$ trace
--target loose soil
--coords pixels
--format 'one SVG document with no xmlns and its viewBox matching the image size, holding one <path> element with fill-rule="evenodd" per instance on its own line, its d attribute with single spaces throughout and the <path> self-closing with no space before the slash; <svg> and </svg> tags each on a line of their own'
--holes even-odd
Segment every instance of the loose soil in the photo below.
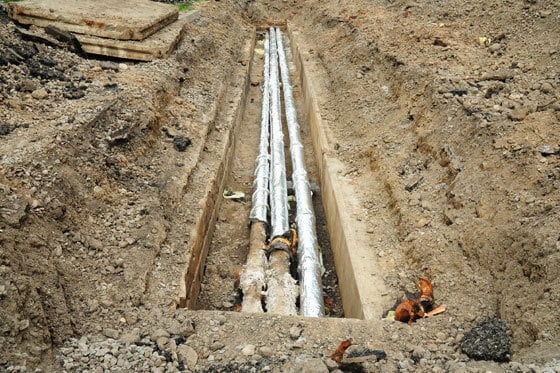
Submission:
<svg viewBox="0 0 560 373">
<path fill-rule="evenodd" d="M 387 359 L 362 365 L 366 371 L 526 371 L 559 368 L 560 238 L 558 234 L 560 170 L 560 21 L 560 5 L 554 2 L 511 0 L 424 2 L 375 0 L 313 1 L 214 1 L 197 4 L 200 14 L 187 28 L 184 38 L 171 58 L 150 63 L 99 60 L 21 38 L 0 5 L 0 335 L 0 369 L 9 371 L 114 370 L 160 371 L 181 369 L 218 371 L 336 369 L 328 356 L 344 338 L 387 353 Z M 218 158 L 231 137 L 234 112 L 245 106 L 242 99 L 247 81 L 258 80 L 258 75 L 247 76 L 255 26 L 285 19 L 298 35 L 298 45 L 312 76 L 329 139 L 328 153 L 342 162 L 348 189 L 360 208 L 352 214 L 357 224 L 365 224 L 388 292 L 379 298 L 389 308 L 404 288 L 413 289 L 418 275 L 430 278 L 434 283 L 436 302 L 448 304 L 448 313 L 409 325 L 382 320 L 302 319 L 177 309 L 183 272 L 197 236 L 196 228 L 219 167 Z M 231 229 L 246 229 L 249 205 L 224 200 L 217 204 L 217 227 L 205 275 L 225 278 L 226 287 L 209 308 L 229 308 L 234 270 L 243 263 L 247 241 Z M 460 350 L 459 342 L 473 326 L 491 317 L 505 320 L 512 339 L 512 363 L 473 361 Z M 248 145 L 257 141 L 254 124 L 239 129 L 241 159 L 232 158 L 227 188 L 250 194 L 254 158 Z M 247 105 L 255 118 L 259 109 L 248 104 L 260 87 L 249 87 Z M 193 142 L 182 152 L 176 146 L 179 135 Z M 207 277 L 202 286 L 222 286 Z"/>
</svg>

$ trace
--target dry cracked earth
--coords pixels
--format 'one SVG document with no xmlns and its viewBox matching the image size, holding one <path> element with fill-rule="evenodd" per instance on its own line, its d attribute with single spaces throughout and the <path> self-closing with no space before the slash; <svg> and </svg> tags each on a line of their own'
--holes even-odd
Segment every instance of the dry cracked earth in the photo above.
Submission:
<svg viewBox="0 0 560 373">
<path fill-rule="evenodd" d="M 197 3 L 200 14 L 187 26 L 184 37 L 170 58 L 147 63 L 100 59 L 22 38 L 0 4 L 0 368 L 1 372 L 209 371 L 560 372 L 560 232 L 560 2 L 539 0 L 438 1 L 371 0 L 247 1 L 222 0 Z M 404 289 L 413 289 L 419 275 L 432 279 L 437 302 L 447 304 L 447 313 L 408 325 L 393 321 L 334 318 L 315 319 L 231 313 L 231 291 L 207 311 L 181 308 L 182 273 L 194 244 L 199 239 L 198 224 L 224 155 L 235 133 L 235 117 L 244 104 L 245 86 L 256 84 L 249 76 L 255 27 L 285 21 L 298 36 L 299 50 L 310 69 L 328 136 L 328 154 L 342 162 L 345 180 L 358 205 L 352 218 L 365 225 L 387 292 L 377 300 L 389 309 Z M 328 357 L 348 337 L 357 344 L 349 349 L 383 350 L 386 356 L 353 365 L 338 364 Z M 502 349 L 496 356 L 487 345 L 482 356 L 475 356 L 463 342 L 482 324 L 483 335 L 499 336 Z M 218 253 L 211 271 L 233 286 L 236 267 Z M 246 215 L 236 214 L 217 221 L 246 229 Z M 245 241 L 234 242 L 241 264 L 246 253 Z M 235 186 L 250 194 L 251 184 L 241 183 Z"/>
</svg>

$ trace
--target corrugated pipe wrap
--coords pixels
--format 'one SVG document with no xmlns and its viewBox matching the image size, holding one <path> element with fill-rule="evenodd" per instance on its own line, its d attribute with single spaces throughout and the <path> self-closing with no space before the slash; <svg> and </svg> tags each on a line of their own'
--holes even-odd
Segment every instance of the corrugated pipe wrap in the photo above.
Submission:
<svg viewBox="0 0 560 373">
<path fill-rule="evenodd" d="M 291 158 L 293 171 L 292 177 L 297 203 L 297 213 L 296 220 L 299 238 L 298 253 L 298 266 L 300 286 L 300 314 L 309 317 L 320 317 L 324 315 L 324 305 L 321 276 L 321 263 L 315 225 L 315 217 L 312 205 L 312 196 L 308 180 L 303 153 L 303 146 L 301 142 L 299 133 L 300 129 L 295 108 L 292 88 L 289 77 L 289 71 L 283 46 L 282 35 L 277 27 L 274 33 L 271 28 L 271 44 L 273 43 L 272 35 L 276 34 L 277 52 L 280 62 L 287 124 L 289 133 Z"/>
<path fill-rule="evenodd" d="M 269 48 L 270 42 L 268 32 L 264 42 L 264 73 L 263 94 L 261 118 L 261 128 L 259 149 L 259 153 L 257 157 L 255 172 L 254 189 L 252 197 L 252 208 L 250 214 L 251 221 L 260 221 L 264 223 L 268 223 L 267 215 L 268 209 L 269 187 L 269 174 L 270 170 L 269 163 L 269 135 L 270 105 Z"/>
<path fill-rule="evenodd" d="M 280 236 L 289 230 L 286 171 L 284 147 L 284 138 L 282 130 L 280 94 L 279 88 L 278 54 L 276 36 L 274 28 L 270 28 L 270 91 L 271 113 L 271 161 L 270 192 L 272 237 Z"/>
</svg>

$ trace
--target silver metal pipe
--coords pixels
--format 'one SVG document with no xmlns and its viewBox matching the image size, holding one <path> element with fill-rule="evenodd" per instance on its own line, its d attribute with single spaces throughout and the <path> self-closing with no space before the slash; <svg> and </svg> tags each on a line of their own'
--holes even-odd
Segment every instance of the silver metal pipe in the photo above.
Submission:
<svg viewBox="0 0 560 373">
<path fill-rule="evenodd" d="M 269 192 L 269 174 L 270 170 L 269 163 L 269 143 L 270 95 L 269 56 L 269 35 L 267 32 L 264 44 L 264 61 L 263 90 L 261 114 L 261 129 L 260 136 L 259 153 L 256 160 L 255 177 L 253 185 L 254 189 L 252 197 L 252 208 L 250 214 L 250 221 L 259 221 L 268 224 L 267 215 Z"/>
<path fill-rule="evenodd" d="M 294 103 L 292 87 L 290 81 L 288 67 L 283 46 L 282 35 L 277 27 L 274 34 L 271 29 L 271 44 L 272 42 L 272 35 L 276 34 L 277 52 L 280 62 L 283 89 L 287 124 L 289 133 L 291 158 L 293 171 L 292 177 L 297 203 L 297 213 L 296 220 L 299 240 L 298 249 L 298 266 L 300 286 L 300 314 L 309 317 L 320 317 L 324 315 L 324 305 L 321 276 L 321 263 L 315 225 L 315 217 L 312 205 L 312 196 L 308 180 L 303 153 L 303 146 L 300 139 L 300 128 Z"/>
<path fill-rule="evenodd" d="M 289 230 L 288 212 L 287 189 L 284 143 L 281 118 L 281 108 L 279 86 L 278 56 L 276 39 L 276 35 L 272 26 L 270 29 L 270 92 L 271 114 L 271 146 L 270 187 L 271 221 L 272 232 L 271 236 L 275 237 L 283 234 Z"/>
</svg>

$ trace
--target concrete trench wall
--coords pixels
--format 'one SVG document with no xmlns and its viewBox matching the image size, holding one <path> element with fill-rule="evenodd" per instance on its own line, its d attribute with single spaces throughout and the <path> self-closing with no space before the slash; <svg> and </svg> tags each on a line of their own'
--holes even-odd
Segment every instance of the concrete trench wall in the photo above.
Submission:
<svg viewBox="0 0 560 373">
<path fill-rule="evenodd" d="M 201 213 L 191 236 L 194 240 L 189 249 L 190 255 L 187 266 L 181 276 L 179 298 L 176 303 L 179 308 L 185 308 L 194 309 L 199 291 L 209 247 L 215 227 L 217 212 L 220 206 L 222 193 L 227 179 L 231 160 L 235 151 L 235 139 L 237 130 L 243 118 L 243 110 L 245 106 L 246 95 L 250 82 L 250 73 L 257 33 L 253 32 L 251 37 L 245 45 L 243 55 L 246 62 L 244 70 L 240 93 L 234 102 L 229 119 L 229 135 L 220 144 L 221 159 L 214 178 L 209 180 L 207 193 Z"/>
<path fill-rule="evenodd" d="M 288 34 L 291 41 L 292 57 L 296 66 L 302 88 L 304 106 L 309 123 L 317 165 L 320 173 L 321 195 L 328 226 L 345 316 L 349 318 L 368 319 L 379 319 L 383 310 L 381 297 L 386 291 L 373 252 L 369 247 L 366 228 L 352 217 L 352 213 L 359 207 L 352 197 L 352 188 L 346 186 L 346 182 L 341 176 L 344 165 L 329 152 L 333 145 L 329 140 L 328 129 L 320 113 L 320 107 L 316 88 L 313 83 L 313 74 L 311 64 L 305 62 L 307 58 L 301 48 L 301 36 L 288 24 Z"/>
</svg>

